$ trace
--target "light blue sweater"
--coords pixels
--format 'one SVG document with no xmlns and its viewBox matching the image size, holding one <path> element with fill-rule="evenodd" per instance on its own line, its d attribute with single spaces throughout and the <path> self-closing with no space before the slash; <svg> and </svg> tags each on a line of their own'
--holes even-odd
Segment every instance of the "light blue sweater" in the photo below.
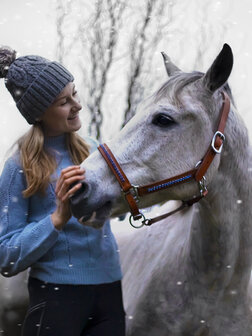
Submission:
<svg viewBox="0 0 252 336">
<path fill-rule="evenodd" d="M 36 194 L 27 199 L 22 196 L 22 192 L 26 187 L 25 177 L 16 155 L 6 161 L 0 180 L 0 266 L 1 274 L 5 276 L 12 276 L 30 267 L 31 276 L 46 282 L 62 284 L 97 284 L 113 282 L 121 279 L 121 273 L 118 249 L 108 220 L 101 229 L 95 229 L 83 226 L 73 216 L 61 231 L 55 229 L 50 218 L 56 207 L 56 199 L 54 189 L 57 178 L 63 168 L 73 164 L 66 147 L 64 136 L 46 138 L 44 145 L 54 151 L 58 164 L 57 170 L 47 191 L 46 198 Z M 87 137 L 86 141 L 91 145 L 91 152 L 97 144 Z"/>
</svg>

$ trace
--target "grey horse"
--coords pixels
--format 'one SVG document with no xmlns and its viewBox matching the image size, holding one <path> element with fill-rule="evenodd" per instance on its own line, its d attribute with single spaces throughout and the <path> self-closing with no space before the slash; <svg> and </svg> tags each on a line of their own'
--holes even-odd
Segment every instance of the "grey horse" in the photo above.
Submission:
<svg viewBox="0 0 252 336">
<path fill-rule="evenodd" d="M 157 92 L 140 104 L 137 113 L 108 145 L 133 185 L 143 185 L 175 176 L 193 168 L 204 156 L 211 142 L 217 125 L 222 104 L 222 90 L 227 93 L 232 102 L 225 130 L 225 140 L 222 153 L 215 157 L 205 176 L 208 194 L 204 199 L 169 218 L 119 239 L 120 253 L 124 276 L 123 281 L 124 304 L 127 315 L 127 336 L 252 336 L 252 315 L 251 298 L 249 294 L 252 259 L 252 159 L 246 127 L 237 113 L 227 81 L 232 69 L 233 59 L 231 48 L 226 44 L 205 74 L 200 72 L 184 73 L 164 55 L 166 69 L 170 78 Z M 116 180 L 101 155 L 97 150 L 82 165 L 86 172 L 86 180 L 82 182 L 83 189 L 72 197 L 72 210 L 75 216 L 84 220 L 86 225 L 99 227 L 106 216 L 117 216 L 129 210 Z M 139 207 L 145 208 L 158 203 L 170 200 L 186 200 L 199 193 L 198 186 L 194 180 L 181 185 L 151 194 L 140 200 Z"/>
</svg>

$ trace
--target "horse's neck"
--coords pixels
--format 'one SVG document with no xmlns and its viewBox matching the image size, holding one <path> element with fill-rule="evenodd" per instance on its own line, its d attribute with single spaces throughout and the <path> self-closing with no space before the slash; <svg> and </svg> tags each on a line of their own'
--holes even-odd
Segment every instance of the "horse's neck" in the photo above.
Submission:
<svg viewBox="0 0 252 336">
<path fill-rule="evenodd" d="M 190 253 L 189 251 L 190 265 L 189 270 L 199 281 L 210 286 L 217 289 L 221 287 L 231 290 L 244 290 L 245 292 L 249 280 L 252 260 L 251 261 L 252 229 L 251 220 L 252 210 L 251 203 L 252 199 L 251 166 L 251 154 L 246 145 L 235 152 L 229 148 L 223 153 L 225 157 L 221 163 L 218 174 L 210 186 L 208 196 L 195 207 L 194 212 L 190 238 Z"/>
</svg>

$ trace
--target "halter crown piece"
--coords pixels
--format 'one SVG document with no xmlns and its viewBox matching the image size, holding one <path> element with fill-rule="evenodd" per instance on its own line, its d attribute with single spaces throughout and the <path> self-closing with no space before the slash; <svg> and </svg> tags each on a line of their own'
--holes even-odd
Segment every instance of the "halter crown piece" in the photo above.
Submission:
<svg viewBox="0 0 252 336">
<path fill-rule="evenodd" d="M 200 200 L 207 195 L 208 191 L 206 185 L 205 175 L 216 154 L 220 154 L 222 150 L 224 139 L 225 141 L 224 131 L 230 108 L 230 100 L 227 94 L 222 91 L 223 100 L 218 127 L 213 137 L 210 145 L 203 159 L 197 164 L 195 168 L 182 174 L 150 184 L 142 186 L 135 186 L 131 184 L 110 149 L 106 144 L 100 145 L 98 148 L 100 152 L 120 185 L 123 193 L 130 209 L 131 215 L 129 220 L 131 225 L 136 228 L 139 228 L 145 225 L 151 225 L 187 207 L 192 205 Z M 172 187 L 173 186 L 187 182 L 194 179 L 198 183 L 200 192 L 199 196 L 193 198 L 182 202 L 182 205 L 173 211 L 169 212 L 151 219 L 146 219 L 144 215 L 139 210 L 138 206 L 139 198 L 145 195 Z M 140 226 L 133 222 L 139 220 L 141 220 Z"/>
</svg>

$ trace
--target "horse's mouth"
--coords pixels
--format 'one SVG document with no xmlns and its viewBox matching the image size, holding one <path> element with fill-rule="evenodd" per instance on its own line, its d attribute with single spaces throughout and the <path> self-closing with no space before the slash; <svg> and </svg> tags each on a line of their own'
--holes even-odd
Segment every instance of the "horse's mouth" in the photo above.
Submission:
<svg viewBox="0 0 252 336">
<path fill-rule="evenodd" d="M 112 206 L 112 202 L 108 201 L 101 207 L 90 213 L 86 214 L 77 220 L 81 223 L 81 224 L 93 227 L 99 229 L 97 228 L 101 228 L 104 224 L 105 221 L 109 218 Z"/>
</svg>

